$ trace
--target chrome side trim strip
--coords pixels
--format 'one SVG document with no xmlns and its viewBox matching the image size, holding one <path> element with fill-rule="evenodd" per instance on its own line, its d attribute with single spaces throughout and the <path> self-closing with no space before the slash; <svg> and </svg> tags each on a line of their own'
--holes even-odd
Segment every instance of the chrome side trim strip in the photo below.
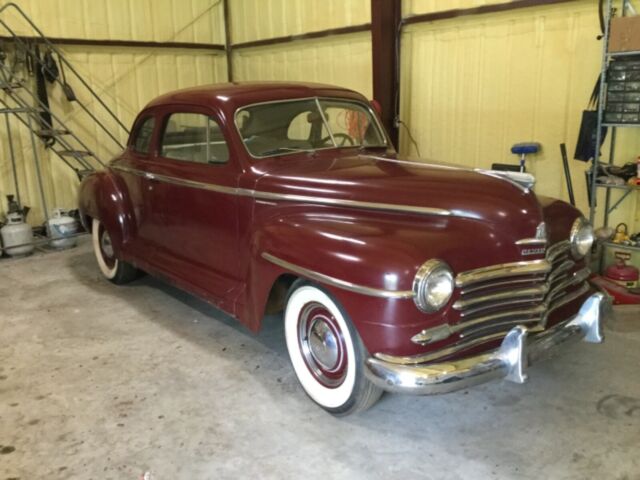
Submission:
<svg viewBox="0 0 640 480">
<path fill-rule="evenodd" d="M 452 212 L 448 210 L 437 208 L 362 201 L 308 196 L 291 194 L 285 194 L 224 186 L 152 173 L 113 164 L 112 169 L 129 173 L 147 178 L 172 184 L 232 195 L 247 197 L 264 200 L 276 200 L 348 207 L 362 209 L 408 213 L 441 216 L 452 216 Z"/>
<path fill-rule="evenodd" d="M 402 299 L 413 298 L 413 291 L 396 291 L 380 289 L 358 285 L 317 272 L 291 263 L 276 257 L 263 251 L 262 257 L 266 260 L 287 270 L 313 280 L 340 288 L 346 290 L 365 295 L 384 298 L 397 299 Z"/>
<path fill-rule="evenodd" d="M 459 273 L 456 277 L 456 287 L 462 287 L 474 283 L 490 280 L 497 278 L 509 277 L 522 275 L 548 273 L 551 269 L 550 263 L 546 260 L 534 260 L 532 261 L 524 261 L 494 265 L 464 272 Z"/>
</svg>

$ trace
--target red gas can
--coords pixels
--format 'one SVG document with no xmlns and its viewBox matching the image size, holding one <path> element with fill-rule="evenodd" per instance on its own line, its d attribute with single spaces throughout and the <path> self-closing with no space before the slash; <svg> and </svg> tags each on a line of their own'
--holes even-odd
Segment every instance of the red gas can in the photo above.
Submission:
<svg viewBox="0 0 640 480">
<path fill-rule="evenodd" d="M 618 284 L 627 288 L 633 288 L 637 287 L 640 274 L 639 270 L 633 266 L 629 266 L 625 264 L 624 260 L 619 259 L 616 264 L 608 267 L 605 271 L 605 277 L 608 279 L 613 281 Z"/>
</svg>

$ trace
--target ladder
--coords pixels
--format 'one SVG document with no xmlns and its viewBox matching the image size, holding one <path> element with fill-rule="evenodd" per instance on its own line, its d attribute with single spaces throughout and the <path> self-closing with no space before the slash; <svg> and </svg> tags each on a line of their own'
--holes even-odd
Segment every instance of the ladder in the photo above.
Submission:
<svg viewBox="0 0 640 480">
<path fill-rule="evenodd" d="M 84 97 L 88 100 L 83 101 L 76 94 L 73 104 L 78 106 L 92 124 L 120 149 L 125 148 L 119 138 L 129 133 L 127 128 L 100 96 L 85 80 L 55 46 L 16 3 L 8 3 L 0 7 L 0 39 L 5 40 L 0 46 L 0 91 L 5 94 L 0 96 L 0 114 L 13 115 L 29 130 L 35 148 L 35 139 L 39 139 L 47 149 L 74 171 L 80 179 L 105 166 L 105 161 L 80 138 L 61 117 L 52 111 L 49 105 L 43 101 L 33 89 L 33 82 L 20 78 L 14 68 L 21 63 L 17 59 L 31 57 L 34 62 L 34 70 L 38 68 L 47 73 L 54 82 L 65 88 L 67 82 L 63 75 L 64 82 L 50 69 L 48 65 L 35 56 L 34 45 L 41 46 L 54 55 L 64 72 L 69 72 L 69 77 L 75 82 L 75 86 L 81 86 Z M 14 13 L 34 32 L 33 36 L 27 37 L 18 34 L 8 23 L 7 17 L 9 13 Z M 109 119 L 117 131 L 113 131 L 102 119 Z M 14 66 L 9 65 L 10 54 L 14 55 Z"/>
</svg>

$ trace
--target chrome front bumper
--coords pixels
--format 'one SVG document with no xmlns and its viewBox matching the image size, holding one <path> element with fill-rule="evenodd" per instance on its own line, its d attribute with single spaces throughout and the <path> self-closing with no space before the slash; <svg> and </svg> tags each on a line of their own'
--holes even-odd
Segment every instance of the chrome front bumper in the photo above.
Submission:
<svg viewBox="0 0 640 480">
<path fill-rule="evenodd" d="M 600 343 L 604 340 L 603 325 L 604 319 L 611 311 L 611 306 L 607 297 L 601 293 L 594 293 L 584 302 L 576 316 L 528 339 L 529 330 L 523 326 L 517 326 L 508 332 L 499 348 L 491 352 L 468 358 L 441 363 L 427 364 L 403 364 L 384 361 L 371 356 L 366 362 L 366 375 L 375 384 L 387 391 L 425 395 L 447 393 L 496 379 L 501 378 L 518 383 L 524 383 L 527 379 L 526 371 L 529 365 L 551 354 L 559 346 L 569 341 L 581 339 L 590 343 Z"/>
</svg>

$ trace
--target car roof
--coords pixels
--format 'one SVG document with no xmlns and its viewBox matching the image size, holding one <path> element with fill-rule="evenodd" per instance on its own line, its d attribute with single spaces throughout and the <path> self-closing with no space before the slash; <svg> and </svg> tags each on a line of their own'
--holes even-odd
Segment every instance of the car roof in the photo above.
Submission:
<svg viewBox="0 0 640 480">
<path fill-rule="evenodd" d="M 338 97 L 366 101 L 365 97 L 355 91 L 337 86 L 317 83 L 295 82 L 234 82 L 192 87 L 167 93 L 152 100 L 145 108 L 179 104 L 187 104 L 208 106 L 234 110 L 242 106 L 256 103 L 299 98 L 320 97 Z"/>
</svg>

